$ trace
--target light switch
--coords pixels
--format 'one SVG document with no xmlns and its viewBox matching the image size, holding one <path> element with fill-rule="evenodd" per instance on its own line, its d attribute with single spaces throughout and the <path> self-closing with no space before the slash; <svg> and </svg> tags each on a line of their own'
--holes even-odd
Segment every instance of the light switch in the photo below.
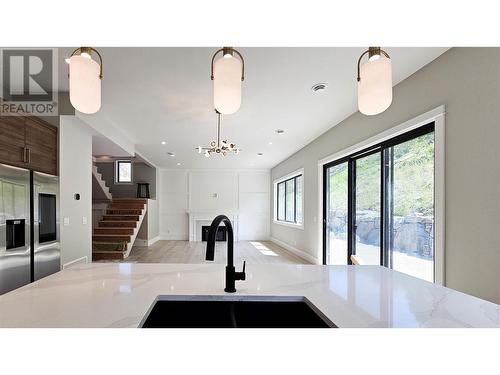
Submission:
<svg viewBox="0 0 500 375">
<path fill-rule="evenodd" d="M 82 217 L 82 223 L 83 225 L 87 225 L 87 217 L 83 216 Z"/>
<path fill-rule="evenodd" d="M 218 198 L 218 193 L 213 193 L 213 198 Z"/>
<path fill-rule="evenodd" d="M 68 226 L 70 222 L 69 219 L 69 217 L 64 217 L 63 221 L 63 225 L 66 226 Z"/>
</svg>

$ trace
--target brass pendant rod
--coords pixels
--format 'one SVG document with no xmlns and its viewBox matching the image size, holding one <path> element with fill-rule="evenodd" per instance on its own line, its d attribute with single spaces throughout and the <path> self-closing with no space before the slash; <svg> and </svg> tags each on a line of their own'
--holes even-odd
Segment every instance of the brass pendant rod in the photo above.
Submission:
<svg viewBox="0 0 500 375">
<path fill-rule="evenodd" d="M 217 135 L 217 147 L 220 148 L 220 117 L 221 115 L 218 111 L 217 113 L 218 117 L 218 121 L 216 122 L 218 122 Z"/>
<path fill-rule="evenodd" d="M 241 81 L 244 81 L 245 63 L 244 59 L 240 52 L 235 49 L 231 47 L 223 47 L 215 52 L 211 60 L 211 80 L 214 80 L 214 65 L 215 57 L 221 52 L 227 51 L 230 48 L 231 52 L 235 53 L 239 56 L 242 63 L 242 72 Z"/>
<path fill-rule="evenodd" d="M 71 53 L 70 57 L 74 56 L 75 54 L 79 52 L 81 53 L 86 52 L 90 54 L 89 51 L 91 52 L 95 52 L 98 55 L 99 59 L 100 71 L 99 78 L 102 79 L 103 77 L 103 68 L 102 57 L 101 55 L 95 48 L 91 47 L 80 47 L 78 48 L 77 48 Z"/>
<path fill-rule="evenodd" d="M 362 53 L 358 60 L 357 67 L 357 79 L 358 83 L 361 79 L 360 74 L 360 63 L 364 55 L 365 55 L 368 53 L 370 57 L 375 53 L 377 52 L 384 55 L 386 57 L 390 59 L 390 56 L 383 50 L 379 47 L 369 47 L 369 49 Z"/>
</svg>

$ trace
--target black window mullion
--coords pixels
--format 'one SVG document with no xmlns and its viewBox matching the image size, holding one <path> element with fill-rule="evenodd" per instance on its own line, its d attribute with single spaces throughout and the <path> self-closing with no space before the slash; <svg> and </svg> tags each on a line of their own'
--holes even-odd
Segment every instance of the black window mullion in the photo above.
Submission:
<svg viewBox="0 0 500 375">
<path fill-rule="evenodd" d="M 330 189 L 329 186 L 328 168 L 326 164 L 323 167 L 323 198 L 322 196 L 323 204 L 322 210 L 323 212 L 323 224 L 322 222 L 323 228 L 323 265 L 326 265 L 327 251 L 327 245 L 326 236 L 328 235 L 327 230 L 327 216 L 329 211 L 327 208 L 327 196 Z"/>
<path fill-rule="evenodd" d="M 276 191 L 277 199 L 277 220 L 292 223 L 297 224 L 297 179 L 303 175 L 301 174 L 298 175 L 277 183 L 277 193 Z M 289 220 L 287 218 L 287 195 L 288 191 L 287 186 L 289 181 L 293 181 L 294 188 L 293 196 L 294 206 L 293 219 Z M 284 200 L 282 203 L 284 207 L 284 215 L 283 219 L 280 219 L 279 216 L 280 202 L 279 197 L 280 185 L 283 185 L 284 195 Z"/>
<path fill-rule="evenodd" d="M 287 184 L 285 180 L 284 185 L 284 192 L 285 190 L 284 199 L 284 220 L 286 223 L 287 219 Z"/>
<path fill-rule="evenodd" d="M 390 251 L 392 248 L 393 215 L 394 205 L 393 193 L 394 188 L 393 179 L 393 156 L 394 158 L 393 146 L 403 143 L 434 131 L 435 126 L 434 121 L 428 124 L 385 141 L 340 159 L 324 165 L 323 168 L 323 263 L 326 264 L 327 252 L 326 244 L 327 228 L 326 223 L 327 207 L 327 169 L 335 165 L 348 162 L 348 231 L 347 236 L 348 244 L 348 264 L 352 264 L 351 259 L 351 255 L 356 254 L 355 232 L 356 230 L 355 213 L 356 205 L 355 198 L 356 180 L 356 167 L 355 169 L 356 158 L 368 156 L 377 152 L 381 152 L 381 206 L 380 257 L 380 264 L 392 268 L 392 258 Z"/>
<path fill-rule="evenodd" d="M 347 264 L 352 265 L 351 255 L 355 254 L 355 190 L 355 160 L 351 159 L 348 162 L 348 245 Z"/>
<path fill-rule="evenodd" d="M 391 252 L 389 259 L 389 266 L 392 270 L 393 264 L 392 250 L 394 247 L 394 240 L 393 236 L 394 230 L 394 149 L 392 146 L 389 153 L 390 157 L 390 164 L 388 169 L 389 173 L 389 188 L 388 192 L 390 192 L 390 203 L 388 208 L 389 216 L 388 238 L 389 240 L 388 245 Z"/>
<path fill-rule="evenodd" d="M 279 202 L 280 198 L 279 193 L 280 189 L 280 185 L 279 182 L 276 186 L 276 219 L 277 220 L 279 221 Z"/>
<path fill-rule="evenodd" d="M 387 266 L 387 257 L 388 253 L 387 238 L 388 240 L 387 231 L 388 225 L 387 221 L 386 208 L 389 202 L 388 189 L 388 174 L 387 167 L 389 162 L 388 157 L 388 148 L 383 148 L 381 152 L 381 188 L 380 203 L 381 207 L 380 212 L 381 217 L 380 218 L 380 265 Z"/>
<path fill-rule="evenodd" d="M 296 225 L 297 221 L 296 218 L 297 200 L 297 177 L 295 177 L 294 180 L 294 222 Z"/>
</svg>

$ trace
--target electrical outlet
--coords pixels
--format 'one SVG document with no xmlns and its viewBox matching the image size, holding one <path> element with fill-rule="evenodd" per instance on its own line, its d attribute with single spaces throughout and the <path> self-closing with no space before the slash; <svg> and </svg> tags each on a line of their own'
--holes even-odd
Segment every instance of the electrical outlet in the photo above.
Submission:
<svg viewBox="0 0 500 375">
<path fill-rule="evenodd" d="M 69 217 L 64 217 L 63 221 L 63 225 L 66 226 L 68 226 L 70 223 Z"/>
<path fill-rule="evenodd" d="M 88 222 L 87 217 L 83 216 L 82 219 L 82 223 L 83 225 L 87 225 L 87 220 Z"/>
</svg>

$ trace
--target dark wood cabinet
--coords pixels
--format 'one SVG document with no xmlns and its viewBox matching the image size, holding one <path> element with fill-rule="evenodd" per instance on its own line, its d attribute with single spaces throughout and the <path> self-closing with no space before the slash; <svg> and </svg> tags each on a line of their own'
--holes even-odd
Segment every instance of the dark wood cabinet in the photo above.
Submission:
<svg viewBox="0 0 500 375">
<path fill-rule="evenodd" d="M 35 117 L 11 116 L 0 116 L 0 163 L 4 163 L 54 175 L 58 175 L 58 130 L 55 126 Z"/>
<path fill-rule="evenodd" d="M 42 172 L 54 175 L 57 175 L 57 153 L 58 149 L 57 144 L 58 132 L 56 127 L 41 120 L 36 118 L 27 117 L 25 122 L 26 136 L 27 161 L 31 169 Z"/>
<path fill-rule="evenodd" d="M 26 167 L 25 133 L 25 119 L 21 117 L 8 116 L 10 117 L 0 117 L 0 162 L 20 167 Z"/>
</svg>

